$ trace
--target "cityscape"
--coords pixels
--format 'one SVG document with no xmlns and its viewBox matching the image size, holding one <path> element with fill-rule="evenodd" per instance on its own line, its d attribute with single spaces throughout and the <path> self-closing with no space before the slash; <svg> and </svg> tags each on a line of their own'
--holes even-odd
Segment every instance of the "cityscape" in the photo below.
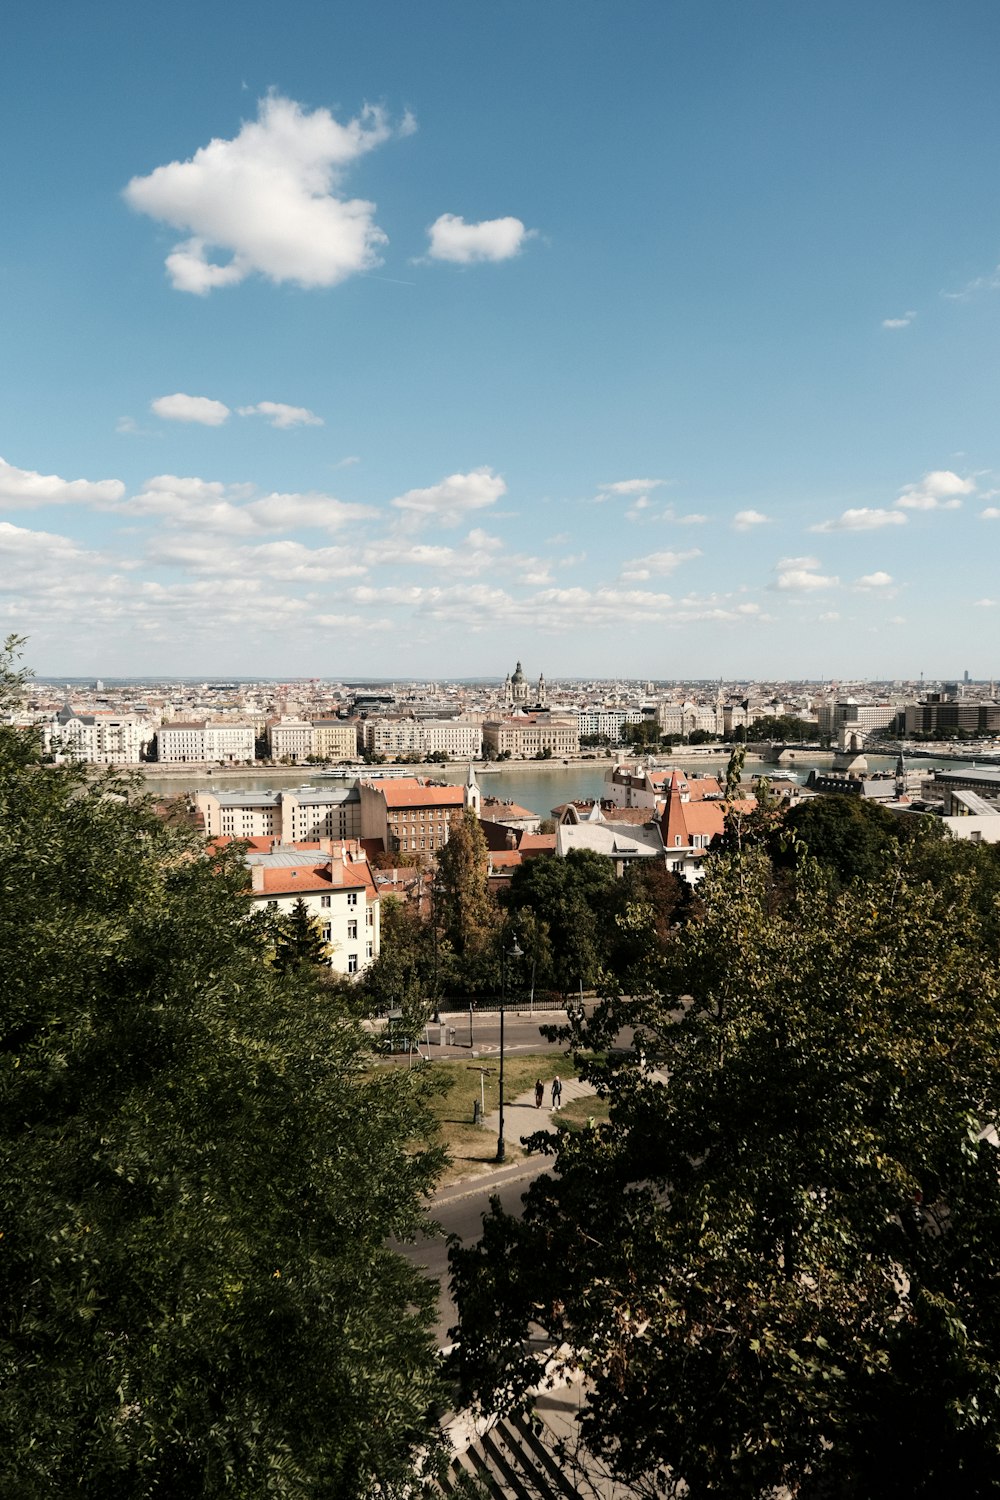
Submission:
<svg viewBox="0 0 1000 1500">
<path fill-rule="evenodd" d="M 22 1500 L 920 1500 L 1000 1494 L 1000 381 L 1000 9 L 988 0 L 716 0 L 545 0 L 453 0 L 70 6 L 39 0 L 5 16 L 0 249 L 0 872 L 0 1496 Z"/>
</svg>

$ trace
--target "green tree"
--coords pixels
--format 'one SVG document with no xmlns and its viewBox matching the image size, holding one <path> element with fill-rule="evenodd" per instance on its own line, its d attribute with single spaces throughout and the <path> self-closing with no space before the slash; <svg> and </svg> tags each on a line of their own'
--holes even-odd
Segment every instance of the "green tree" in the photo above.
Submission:
<svg viewBox="0 0 1000 1500">
<path fill-rule="evenodd" d="M 287 973 L 311 966 L 326 969 L 329 963 L 330 949 L 323 937 L 318 921 L 310 915 L 304 899 L 300 896 L 296 900 L 290 913 L 279 921 L 275 946 L 274 967 L 280 973 Z"/>
<path fill-rule="evenodd" d="M 162 823 L 126 777 L 90 782 L 81 768 L 38 768 L 36 736 L 0 726 L 0 951 L 3 955 L 0 1041 L 0 1493 L 23 1500 L 82 1495 L 114 1500 L 278 1496 L 355 1497 L 372 1492 L 409 1494 L 412 1447 L 426 1439 L 437 1385 L 427 1283 L 386 1247 L 387 1237 L 414 1234 L 438 1161 L 419 1146 L 428 1124 L 418 1075 L 375 1069 L 364 1034 L 310 971 L 279 977 L 266 963 L 267 927 L 251 915 L 244 865 L 230 853 L 208 857 L 192 832 Z M 9 662 L 1 670 L 8 696 L 18 687 Z"/>
<path fill-rule="evenodd" d="M 437 1000 L 433 956 L 433 935 L 412 906 L 391 895 L 381 902 L 380 955 L 369 968 L 363 980 L 369 1013 L 383 1014 L 390 1010 L 402 1010 L 404 1018 L 403 1030 L 409 1035 L 417 1034 L 429 1015 L 432 1003 Z"/>
<path fill-rule="evenodd" d="M 1000 990 L 995 927 L 983 920 L 974 870 L 956 870 L 944 889 L 923 878 L 924 847 L 903 850 L 892 880 L 859 881 L 835 894 L 817 865 L 801 866 L 792 899 L 775 904 L 765 852 L 719 856 L 701 884 L 701 919 L 688 923 L 665 951 L 658 993 L 641 1001 L 612 1000 L 572 1026 L 577 1048 L 604 1049 L 624 1024 L 635 1027 L 638 1052 L 588 1069 L 611 1103 L 609 1124 L 560 1136 L 553 1146 L 558 1173 L 532 1185 L 522 1222 L 494 1207 L 480 1245 L 455 1257 L 463 1374 L 488 1407 L 521 1401 L 548 1360 L 589 1377 L 581 1434 L 619 1476 L 653 1493 L 763 1500 L 782 1487 L 801 1500 L 993 1494 L 1000 1488 L 1000 1182 L 996 1145 L 982 1135 L 1000 1092 Z"/>
<path fill-rule="evenodd" d="M 899 854 L 901 844 L 917 837 L 931 837 L 940 830 L 922 819 L 900 817 L 875 802 L 843 793 L 834 793 L 810 798 L 788 812 L 781 827 L 772 838 L 773 851 L 779 864 L 794 864 L 804 851 L 827 867 L 841 884 L 857 879 L 871 879 L 887 871 Z"/>
<path fill-rule="evenodd" d="M 544 931 L 547 968 L 538 967 L 538 982 L 567 992 L 580 986 L 589 987 L 601 981 L 607 959 L 609 926 L 612 922 L 611 895 L 616 882 L 612 860 L 588 850 L 574 850 L 565 858 L 532 859 L 515 870 L 507 899 L 513 927 L 519 931 L 522 925 L 521 913 L 529 909 Z"/>
<path fill-rule="evenodd" d="M 435 890 L 435 920 L 442 935 L 459 959 L 482 953 L 499 918 L 488 885 L 488 851 L 478 817 L 470 807 L 451 820 L 449 837 L 439 854 Z"/>
</svg>

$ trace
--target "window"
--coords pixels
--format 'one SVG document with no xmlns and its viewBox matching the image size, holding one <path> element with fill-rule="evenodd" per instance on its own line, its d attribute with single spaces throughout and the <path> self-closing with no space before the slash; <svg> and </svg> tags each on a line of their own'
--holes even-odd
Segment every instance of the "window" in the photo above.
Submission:
<svg viewBox="0 0 1000 1500">
<path fill-rule="evenodd" d="M 321 895 L 320 901 L 321 907 L 327 908 L 331 906 L 332 897 L 328 894 Z"/>
<path fill-rule="evenodd" d="M 374 926 L 374 910 L 371 906 L 366 909 L 366 926 L 370 927 Z"/>
<path fill-rule="evenodd" d="M 358 972 L 358 956 L 355 952 L 348 956 L 348 973 L 355 974 Z"/>
<path fill-rule="evenodd" d="M 350 920 L 347 925 L 347 935 L 349 940 L 356 940 L 358 935 L 358 924 L 356 920 Z"/>
<path fill-rule="evenodd" d="M 268 908 L 276 910 L 278 907 L 278 900 L 269 900 L 267 903 Z"/>
<path fill-rule="evenodd" d="M 373 956 L 373 943 L 369 941 L 366 945 L 366 957 L 371 960 Z"/>
<path fill-rule="evenodd" d="M 331 924 L 327 923 L 322 926 L 322 935 L 324 942 L 328 942 L 331 940 L 332 932 Z"/>
<path fill-rule="evenodd" d="M 358 903 L 358 894 L 355 890 L 347 893 L 347 906 L 356 906 Z"/>
</svg>

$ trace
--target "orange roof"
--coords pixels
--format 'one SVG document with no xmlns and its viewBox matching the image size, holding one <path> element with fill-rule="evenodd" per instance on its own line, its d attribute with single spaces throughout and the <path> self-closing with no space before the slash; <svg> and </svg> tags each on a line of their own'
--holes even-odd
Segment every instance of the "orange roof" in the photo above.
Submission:
<svg viewBox="0 0 1000 1500">
<path fill-rule="evenodd" d="M 430 807 L 444 806 L 463 807 L 465 794 L 463 786 L 426 786 L 414 778 L 401 778 L 380 784 L 376 787 L 383 795 L 387 808 Z"/>
<path fill-rule="evenodd" d="M 557 840 L 557 834 L 523 833 L 518 843 L 518 849 L 524 853 L 530 852 L 555 851 Z"/>
</svg>

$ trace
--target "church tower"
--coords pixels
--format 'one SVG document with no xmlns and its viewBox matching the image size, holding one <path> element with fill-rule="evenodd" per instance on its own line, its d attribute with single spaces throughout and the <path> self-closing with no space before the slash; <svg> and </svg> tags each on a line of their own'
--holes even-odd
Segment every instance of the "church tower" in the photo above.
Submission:
<svg viewBox="0 0 1000 1500">
<path fill-rule="evenodd" d="M 481 793 L 476 779 L 473 765 L 470 760 L 464 792 L 464 805 L 467 810 L 471 808 L 475 813 L 478 819 L 481 815 Z"/>
<path fill-rule="evenodd" d="M 542 708 L 546 707 L 546 689 L 544 676 L 541 672 L 538 679 L 537 694 L 537 705 Z"/>
</svg>

